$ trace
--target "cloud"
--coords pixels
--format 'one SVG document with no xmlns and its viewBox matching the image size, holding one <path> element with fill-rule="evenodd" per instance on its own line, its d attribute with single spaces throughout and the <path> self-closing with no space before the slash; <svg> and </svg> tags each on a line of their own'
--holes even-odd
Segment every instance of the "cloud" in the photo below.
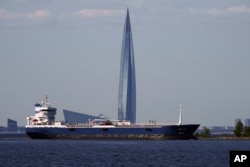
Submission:
<svg viewBox="0 0 250 167">
<path fill-rule="evenodd" d="M 225 15 L 226 13 L 226 11 L 221 9 L 219 9 L 213 8 L 215 9 L 210 9 L 204 12 L 207 14 L 210 15 Z"/>
<path fill-rule="evenodd" d="M 210 9 L 204 12 L 207 14 L 210 15 L 224 15 L 224 16 L 228 15 L 241 14 L 245 13 L 246 14 L 250 14 L 250 8 L 245 6 L 232 6 L 234 7 L 230 7 L 225 9 L 218 9 L 216 8 Z"/>
<path fill-rule="evenodd" d="M 10 13 L 8 10 L 4 9 L 0 9 L 0 20 L 10 20 L 15 18 L 14 14 Z"/>
<path fill-rule="evenodd" d="M 227 9 L 229 12 L 238 13 L 250 13 L 250 8 L 249 8 L 245 6 L 234 6 L 236 7 L 231 7 Z"/>
<path fill-rule="evenodd" d="M 22 13 L 12 12 L 6 9 L 0 9 L 0 20 L 19 20 L 36 21 L 42 21 L 47 20 L 50 16 L 50 12 L 46 10 L 37 10 L 31 13 Z"/>
<path fill-rule="evenodd" d="M 28 13 L 24 16 L 28 19 L 33 20 L 45 20 L 49 18 L 50 16 L 50 12 L 46 10 L 38 10 L 33 13 Z"/>
<path fill-rule="evenodd" d="M 133 6 L 138 7 L 142 7 L 140 6 L 144 5 L 144 0 L 133 0 L 132 3 Z"/>
<path fill-rule="evenodd" d="M 125 10 L 113 9 L 83 9 L 75 13 L 75 15 L 80 17 L 82 18 L 86 18 L 101 17 L 109 17 L 117 15 L 124 14 L 125 12 Z"/>
</svg>

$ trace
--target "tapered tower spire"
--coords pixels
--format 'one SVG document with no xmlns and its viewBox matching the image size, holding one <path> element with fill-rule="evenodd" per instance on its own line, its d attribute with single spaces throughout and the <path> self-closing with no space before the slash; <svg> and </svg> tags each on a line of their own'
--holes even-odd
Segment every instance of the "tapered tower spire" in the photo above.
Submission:
<svg viewBox="0 0 250 167">
<path fill-rule="evenodd" d="M 134 55 L 133 44 L 131 27 L 129 13 L 129 9 L 127 9 L 127 13 L 125 21 L 123 37 L 121 54 L 120 71 L 119 89 L 118 100 L 118 120 L 122 120 L 126 119 L 131 121 L 131 123 L 135 123 L 136 121 L 136 87 L 135 70 Z"/>
</svg>

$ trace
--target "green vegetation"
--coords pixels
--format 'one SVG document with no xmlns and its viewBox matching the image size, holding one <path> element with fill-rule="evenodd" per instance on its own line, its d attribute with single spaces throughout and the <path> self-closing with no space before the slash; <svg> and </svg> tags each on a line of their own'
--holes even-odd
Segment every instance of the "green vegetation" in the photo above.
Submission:
<svg viewBox="0 0 250 167">
<path fill-rule="evenodd" d="M 206 127 L 202 130 L 204 131 L 200 133 L 199 136 L 199 137 L 204 138 L 210 138 L 211 134 L 211 132 L 209 128 Z"/>
<path fill-rule="evenodd" d="M 243 129 L 242 135 L 245 137 L 250 137 L 250 126 L 245 126 Z"/>
<path fill-rule="evenodd" d="M 196 138 L 200 138 L 200 134 L 197 132 L 195 132 L 194 135 Z"/>
<path fill-rule="evenodd" d="M 235 136 L 240 137 L 242 134 L 243 127 L 243 123 L 240 121 L 238 122 L 237 123 L 235 127 L 234 132 Z"/>
<path fill-rule="evenodd" d="M 209 128 L 205 127 L 204 127 L 202 132 L 200 133 L 196 132 L 195 131 L 194 136 L 199 139 L 203 139 L 207 140 L 207 139 L 211 140 L 215 139 L 230 140 L 250 140 L 250 126 L 244 126 L 242 122 L 238 122 L 235 126 L 234 131 L 233 131 L 235 136 L 234 136 L 231 134 L 224 134 L 211 136 L 211 132 Z"/>
<path fill-rule="evenodd" d="M 243 124 L 240 120 L 236 125 L 234 131 L 235 136 L 238 137 L 250 137 L 250 126 L 244 126 L 243 128 Z"/>
</svg>

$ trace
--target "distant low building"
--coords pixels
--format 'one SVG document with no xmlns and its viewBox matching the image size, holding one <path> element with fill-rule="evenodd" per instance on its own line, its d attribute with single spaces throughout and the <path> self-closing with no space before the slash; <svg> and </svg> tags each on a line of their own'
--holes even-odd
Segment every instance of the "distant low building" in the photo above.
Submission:
<svg viewBox="0 0 250 167">
<path fill-rule="evenodd" d="M 16 133 L 25 133 L 26 131 L 25 126 L 19 126 L 17 125 L 17 121 L 11 119 L 7 119 L 7 126 L 0 126 L 0 133 L 13 133 L 11 134 Z"/>
<path fill-rule="evenodd" d="M 243 122 L 244 126 L 250 126 L 250 119 L 248 118 L 249 119 L 244 119 L 244 124 Z"/>
<path fill-rule="evenodd" d="M 17 122 L 17 121 L 10 119 L 8 119 L 7 122 L 7 127 L 9 132 L 17 132 L 18 131 Z"/>
<path fill-rule="evenodd" d="M 235 118 L 235 126 L 238 122 L 242 122 L 241 119 L 237 118 L 236 120 Z"/>
<path fill-rule="evenodd" d="M 233 133 L 234 127 L 230 126 L 202 126 L 195 132 L 202 133 L 206 127 L 207 128 L 210 130 L 212 136 L 228 135 L 233 135 Z"/>
</svg>

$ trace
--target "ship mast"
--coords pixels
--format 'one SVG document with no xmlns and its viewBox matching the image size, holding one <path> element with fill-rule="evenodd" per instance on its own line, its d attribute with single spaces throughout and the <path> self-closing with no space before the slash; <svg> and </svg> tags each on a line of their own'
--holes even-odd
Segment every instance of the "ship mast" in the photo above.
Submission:
<svg viewBox="0 0 250 167">
<path fill-rule="evenodd" d="M 181 125 L 182 123 L 182 112 L 183 106 L 184 105 L 180 104 L 180 112 L 178 125 Z"/>
</svg>

